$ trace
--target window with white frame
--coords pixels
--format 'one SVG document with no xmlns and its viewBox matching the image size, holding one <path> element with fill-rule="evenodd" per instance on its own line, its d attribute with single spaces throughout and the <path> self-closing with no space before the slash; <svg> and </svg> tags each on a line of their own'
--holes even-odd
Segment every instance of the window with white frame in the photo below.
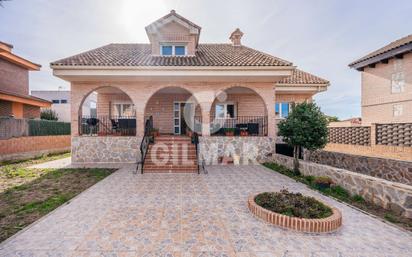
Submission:
<svg viewBox="0 0 412 257">
<path fill-rule="evenodd" d="M 287 102 L 280 102 L 275 104 L 275 112 L 277 117 L 283 118 L 287 118 L 291 109 L 291 103 Z"/>
<path fill-rule="evenodd" d="M 185 56 L 186 54 L 186 46 L 184 45 L 183 45 L 164 44 L 160 46 L 160 52 L 162 56 Z"/>
<path fill-rule="evenodd" d="M 394 93 L 400 93 L 404 92 L 405 81 L 405 77 L 404 72 L 395 72 L 397 73 L 393 73 L 391 79 L 391 92 Z"/>
<path fill-rule="evenodd" d="M 112 116 L 117 116 L 121 117 L 130 116 L 134 116 L 135 114 L 135 112 L 134 105 L 130 103 L 114 103 L 112 106 Z"/>
<path fill-rule="evenodd" d="M 235 104 L 233 103 L 217 103 L 215 106 L 215 117 L 218 118 L 235 118 L 236 116 L 236 111 Z"/>
<path fill-rule="evenodd" d="M 403 113 L 403 105 L 397 104 L 395 105 L 393 105 L 393 116 L 396 117 L 401 116 Z"/>
</svg>

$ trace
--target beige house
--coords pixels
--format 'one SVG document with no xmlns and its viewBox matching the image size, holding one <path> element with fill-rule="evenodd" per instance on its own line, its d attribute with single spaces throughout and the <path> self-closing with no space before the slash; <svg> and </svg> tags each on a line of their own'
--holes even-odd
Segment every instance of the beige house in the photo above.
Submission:
<svg viewBox="0 0 412 257">
<path fill-rule="evenodd" d="M 170 13 L 149 25 L 145 28 L 150 44 L 112 44 L 51 63 L 54 75 L 71 83 L 72 159 L 74 163 L 92 163 L 135 162 L 143 156 L 143 162 L 147 153 L 144 140 L 149 132 L 144 127 L 148 124 L 161 134 L 149 148 L 149 154 L 158 142 L 187 143 L 182 135 L 190 135 L 194 132 L 200 135 L 198 158 L 213 160 L 224 156 L 230 141 L 234 146 L 231 155 L 241 155 L 243 145 L 247 143 L 255 146 L 259 160 L 273 152 L 276 141 L 276 120 L 287 115 L 292 102 L 311 101 L 313 95 L 327 89 L 330 82 L 297 69 L 292 63 L 243 45 L 241 41 L 243 34 L 238 28 L 229 35 L 230 43 L 202 44 L 200 38 L 201 27 L 179 15 L 173 9 Z M 97 117 L 84 117 L 81 106 L 91 92 L 97 92 Z M 159 172 L 163 169 L 169 172 L 177 171 L 181 165 L 167 163 L 156 168 Z M 157 170 L 149 165 L 145 169 L 146 172 Z M 211 157 L 213 146 L 217 153 Z"/>
<path fill-rule="evenodd" d="M 391 43 L 353 62 L 349 66 L 356 69 L 361 72 L 362 94 L 361 107 L 362 105 L 362 123 L 366 125 L 373 123 L 399 123 L 412 122 L 412 34 Z"/>
</svg>

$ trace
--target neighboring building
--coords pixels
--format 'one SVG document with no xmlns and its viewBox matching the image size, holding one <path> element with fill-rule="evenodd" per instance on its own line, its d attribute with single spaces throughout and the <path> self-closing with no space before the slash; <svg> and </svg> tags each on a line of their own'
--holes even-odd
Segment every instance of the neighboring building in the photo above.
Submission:
<svg viewBox="0 0 412 257">
<path fill-rule="evenodd" d="M 150 116 L 153 120 L 153 125 L 161 134 L 182 135 L 195 131 L 200 134 L 201 149 L 216 140 L 227 140 L 254 143 L 258 149 L 260 160 L 273 151 L 276 141 L 276 118 L 287 116 L 291 102 L 311 101 L 314 94 L 325 91 L 329 85 L 328 81 L 297 69 L 292 63 L 243 45 L 241 41 L 243 34 L 238 28 L 230 36 L 231 43 L 200 43 L 200 27 L 173 11 L 145 28 L 150 44 L 111 44 L 51 63 L 54 75 L 71 83 L 72 151 L 72 162 L 79 163 L 135 162 L 140 152 L 139 147 L 145 134 L 145 124 Z M 97 92 L 97 126 L 90 120 L 83 118 L 80 107 L 91 92 Z M 236 136 L 242 132 L 243 137 L 225 137 L 233 129 Z M 167 171 L 176 171 L 171 164 Z M 209 154 L 213 151 L 201 151 L 201 154 Z M 226 148 L 229 142 L 219 145 Z M 90 123 L 94 128 L 87 128 Z M 93 137 L 85 135 L 98 135 Z"/>
<path fill-rule="evenodd" d="M 361 104 L 362 110 L 362 120 L 363 124 L 378 123 L 397 123 L 412 122 L 412 34 L 391 43 L 349 64 L 349 67 L 354 68 L 361 72 L 362 80 L 362 100 Z"/>
<path fill-rule="evenodd" d="M 50 107 L 50 102 L 33 96 L 29 95 L 29 71 L 38 71 L 42 67 L 12 53 L 13 46 L 6 43 L 0 42 L 0 117 L 31 118 L 40 118 L 40 107 Z"/>
<path fill-rule="evenodd" d="M 59 121 L 70 122 L 71 120 L 70 97 L 70 91 L 66 90 L 32 90 L 30 95 L 37 97 L 47 100 L 51 102 L 51 109 L 56 112 Z M 97 98 L 96 100 L 96 94 L 91 94 L 84 103 L 82 113 L 86 116 L 91 116 L 95 112 Z"/>
</svg>

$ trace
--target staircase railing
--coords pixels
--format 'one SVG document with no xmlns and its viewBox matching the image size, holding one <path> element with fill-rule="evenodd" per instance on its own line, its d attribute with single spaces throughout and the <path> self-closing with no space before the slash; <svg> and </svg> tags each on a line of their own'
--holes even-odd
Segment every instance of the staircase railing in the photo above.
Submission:
<svg viewBox="0 0 412 257">
<path fill-rule="evenodd" d="M 141 172 L 143 175 L 143 172 L 144 164 L 148 149 L 152 139 L 151 138 L 151 132 L 153 129 L 153 119 L 151 115 L 145 122 L 144 135 L 140 145 L 140 161 L 137 162 L 136 170 L 136 174 L 140 163 L 141 168 Z"/>
<path fill-rule="evenodd" d="M 199 157 L 199 137 L 198 133 L 194 132 L 193 132 L 191 140 L 194 145 L 195 145 L 195 149 L 197 164 L 197 170 L 199 175 L 200 173 L 200 166 L 202 166 L 202 170 L 205 171 L 205 167 L 204 166 L 205 164 L 203 159 L 201 163 L 200 164 Z"/>
</svg>

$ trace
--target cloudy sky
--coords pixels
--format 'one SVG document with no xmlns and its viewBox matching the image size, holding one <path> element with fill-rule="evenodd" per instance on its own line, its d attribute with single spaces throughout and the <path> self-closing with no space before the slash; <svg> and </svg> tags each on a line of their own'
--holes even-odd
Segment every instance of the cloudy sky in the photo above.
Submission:
<svg viewBox="0 0 412 257">
<path fill-rule="evenodd" d="M 48 64 L 52 61 L 95 48 L 109 43 L 148 42 L 144 27 L 174 9 L 180 14 L 202 27 L 201 42 L 228 42 L 228 36 L 238 26 L 245 34 L 241 43 L 290 61 L 302 69 L 332 81 L 331 86 L 327 92 L 317 95 L 315 99 L 325 113 L 343 118 L 360 116 L 360 73 L 347 67 L 348 63 L 394 40 L 412 33 L 412 0 L 274 0 L 270 1 L 250 0 L 148 0 L 144 1 L 136 0 L 11 0 L 3 3 L 3 8 L 0 7 L 0 40 L 13 44 L 15 53 L 42 65 L 41 72 L 32 72 L 30 76 L 30 90 L 55 90 L 60 86 L 69 89 L 68 83 L 53 77 Z"/>
</svg>

